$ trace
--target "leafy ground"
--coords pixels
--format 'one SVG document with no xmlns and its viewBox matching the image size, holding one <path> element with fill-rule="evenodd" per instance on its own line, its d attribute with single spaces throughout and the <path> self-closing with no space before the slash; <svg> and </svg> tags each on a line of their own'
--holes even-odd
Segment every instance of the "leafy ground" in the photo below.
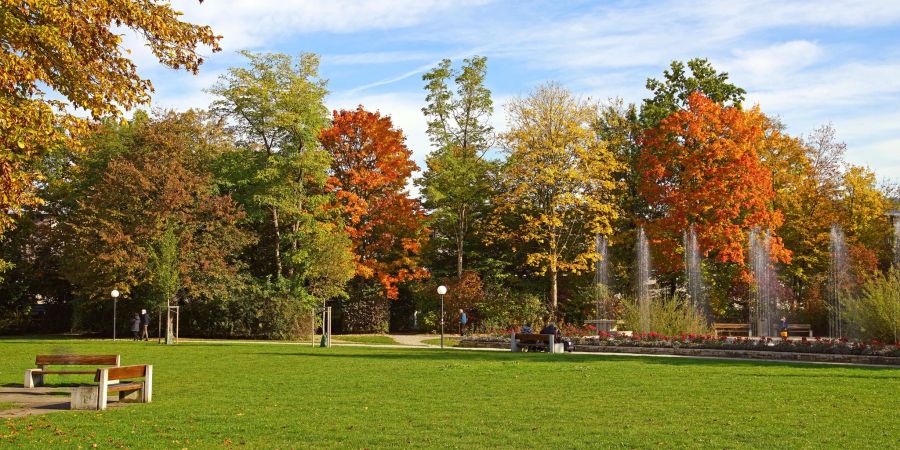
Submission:
<svg viewBox="0 0 900 450">
<path fill-rule="evenodd" d="M 395 345 L 399 343 L 392 338 L 393 337 L 382 335 L 334 335 L 332 340 L 336 342 L 338 341 L 342 342 L 357 343 L 375 345 Z"/>
<path fill-rule="evenodd" d="M 121 353 L 123 364 L 154 363 L 154 404 L 134 405 L 102 412 L 62 412 L 7 421 L 0 431 L 0 445 L 33 448 L 63 447 L 200 448 L 235 446 L 271 448 L 315 447 L 461 447 L 536 448 L 677 447 L 888 448 L 900 446 L 900 369 L 826 366 L 671 358 L 524 353 L 455 350 L 336 347 L 326 349 L 302 345 L 183 343 L 169 348 L 155 343 L 9 339 L 0 341 L 0 384 L 21 384 L 21 375 L 39 353 Z"/>
</svg>

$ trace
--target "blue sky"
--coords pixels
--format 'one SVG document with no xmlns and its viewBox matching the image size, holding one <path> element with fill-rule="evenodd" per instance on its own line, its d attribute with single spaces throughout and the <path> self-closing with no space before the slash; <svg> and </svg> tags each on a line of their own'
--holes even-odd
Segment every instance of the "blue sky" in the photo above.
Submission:
<svg viewBox="0 0 900 450">
<path fill-rule="evenodd" d="M 329 80 L 329 108 L 352 108 L 359 104 L 392 116 L 396 125 L 404 130 L 419 165 L 430 150 L 420 109 L 425 104 L 421 74 L 444 57 L 458 60 L 473 55 L 488 56 L 488 79 L 495 101 L 494 127 L 502 131 L 506 126 L 503 105 L 509 98 L 527 94 L 532 87 L 547 80 L 557 80 L 576 93 L 602 101 L 614 97 L 637 103 L 647 95 L 644 85 L 647 77 L 659 77 L 671 61 L 705 56 L 748 92 L 748 101 L 781 118 L 793 135 L 803 135 L 830 121 L 848 146 L 847 161 L 871 167 L 882 178 L 900 179 L 900 1 L 615 1 L 601 2 L 577 1 L 409 0 L 331 1 L 271 0 L 210 0 L 200 4 L 193 0 L 175 1 L 174 8 L 184 11 L 186 20 L 209 25 L 223 37 L 221 53 L 209 54 L 199 76 L 162 68 L 134 35 L 125 36 L 143 76 L 151 78 L 155 87 L 153 107 L 182 109 L 207 106 L 212 98 L 204 92 L 228 67 L 243 64 L 239 49 L 295 54 L 312 51 L 322 56 L 321 75 Z"/>
</svg>

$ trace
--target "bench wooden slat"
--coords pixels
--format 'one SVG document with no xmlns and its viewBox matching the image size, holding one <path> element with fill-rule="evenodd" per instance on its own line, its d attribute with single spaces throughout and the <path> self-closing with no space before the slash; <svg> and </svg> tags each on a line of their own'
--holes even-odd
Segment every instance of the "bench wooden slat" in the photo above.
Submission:
<svg viewBox="0 0 900 450">
<path fill-rule="evenodd" d="M 720 329 L 748 329 L 750 328 L 750 324 L 744 324 L 722 323 L 715 323 L 713 328 Z"/>
<path fill-rule="evenodd" d="M 95 379 L 99 384 L 98 391 L 99 389 L 98 409 L 105 410 L 107 406 L 108 396 L 109 392 L 120 392 L 120 401 L 134 401 L 148 403 L 152 402 L 152 365 L 138 365 L 134 366 L 115 367 L 98 369 Z M 111 383 L 118 380 L 127 379 L 143 377 L 144 381 L 138 382 L 134 381 L 125 383 Z"/>
<path fill-rule="evenodd" d="M 521 334 L 517 333 L 515 336 L 518 342 L 523 343 L 549 343 L 550 337 L 552 335 L 544 334 Z"/>
<path fill-rule="evenodd" d="M 144 386 L 144 382 L 130 382 L 126 383 L 121 383 L 108 385 L 107 390 L 109 392 L 116 392 L 136 390 L 142 389 Z"/>
<path fill-rule="evenodd" d="M 95 374 L 97 370 L 83 370 L 73 371 L 51 370 L 36 370 L 31 372 L 34 374 L 39 375 L 54 374 Z"/>
<path fill-rule="evenodd" d="M 119 364 L 119 355 L 87 355 L 66 354 L 62 355 L 36 355 L 35 364 L 39 366 L 46 365 L 115 365 Z"/>
<path fill-rule="evenodd" d="M 106 369 L 108 376 L 108 381 L 145 377 L 147 365 L 137 365 L 135 366 L 130 366 L 114 367 Z M 100 382 L 101 370 L 97 369 L 95 377 L 95 382 Z"/>
</svg>

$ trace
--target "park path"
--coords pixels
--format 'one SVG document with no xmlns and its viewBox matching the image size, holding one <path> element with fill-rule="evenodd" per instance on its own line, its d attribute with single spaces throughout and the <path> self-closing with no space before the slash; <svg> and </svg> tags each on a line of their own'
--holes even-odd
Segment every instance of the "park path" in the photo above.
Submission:
<svg viewBox="0 0 900 450">
<path fill-rule="evenodd" d="M 401 345 L 421 347 L 433 347 L 433 345 L 425 344 L 424 340 L 439 338 L 439 335 L 421 334 L 410 335 L 406 334 L 393 334 L 389 336 Z"/>
<path fill-rule="evenodd" d="M 70 389 L 55 387 L 39 387 L 27 389 L 20 387 L 5 386 L 0 389 L 0 405 L 16 405 L 5 409 L 0 409 L 0 418 L 13 418 L 31 415 L 44 414 L 64 410 L 69 410 Z"/>
</svg>

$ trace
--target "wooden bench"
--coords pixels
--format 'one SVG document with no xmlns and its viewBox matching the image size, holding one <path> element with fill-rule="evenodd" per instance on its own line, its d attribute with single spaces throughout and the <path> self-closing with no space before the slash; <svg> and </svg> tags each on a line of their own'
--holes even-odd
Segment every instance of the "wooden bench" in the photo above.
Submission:
<svg viewBox="0 0 900 450">
<path fill-rule="evenodd" d="M 120 366 L 120 355 L 84 355 L 64 354 L 62 355 L 37 355 L 35 361 L 36 369 L 26 369 L 24 377 L 24 387 L 27 388 L 43 385 L 44 381 L 44 375 L 50 374 L 59 375 L 88 374 L 94 374 L 97 369 L 93 368 L 89 369 L 85 368 L 78 369 L 56 370 L 47 370 L 48 366 Z"/>
<path fill-rule="evenodd" d="M 564 353 L 564 344 L 555 342 L 555 337 L 551 334 L 539 334 L 517 333 L 512 333 L 511 338 L 511 351 L 515 352 L 524 351 L 532 351 L 536 350 L 541 351 L 547 351 L 550 353 Z"/>
<path fill-rule="evenodd" d="M 743 335 L 750 336 L 751 327 L 749 324 L 721 323 L 714 323 L 713 325 L 715 337 L 721 335 L 726 336 Z"/>
<path fill-rule="evenodd" d="M 794 335 L 804 335 L 808 337 L 813 337 L 813 332 L 810 324 L 788 324 L 787 329 L 789 336 Z"/>
<path fill-rule="evenodd" d="M 150 403 L 152 399 L 152 365 L 136 365 L 96 369 L 95 381 L 98 385 L 82 386 L 78 387 L 73 391 L 70 405 L 70 409 L 83 410 L 106 410 L 109 393 L 119 393 L 119 402 L 128 403 Z"/>
</svg>

